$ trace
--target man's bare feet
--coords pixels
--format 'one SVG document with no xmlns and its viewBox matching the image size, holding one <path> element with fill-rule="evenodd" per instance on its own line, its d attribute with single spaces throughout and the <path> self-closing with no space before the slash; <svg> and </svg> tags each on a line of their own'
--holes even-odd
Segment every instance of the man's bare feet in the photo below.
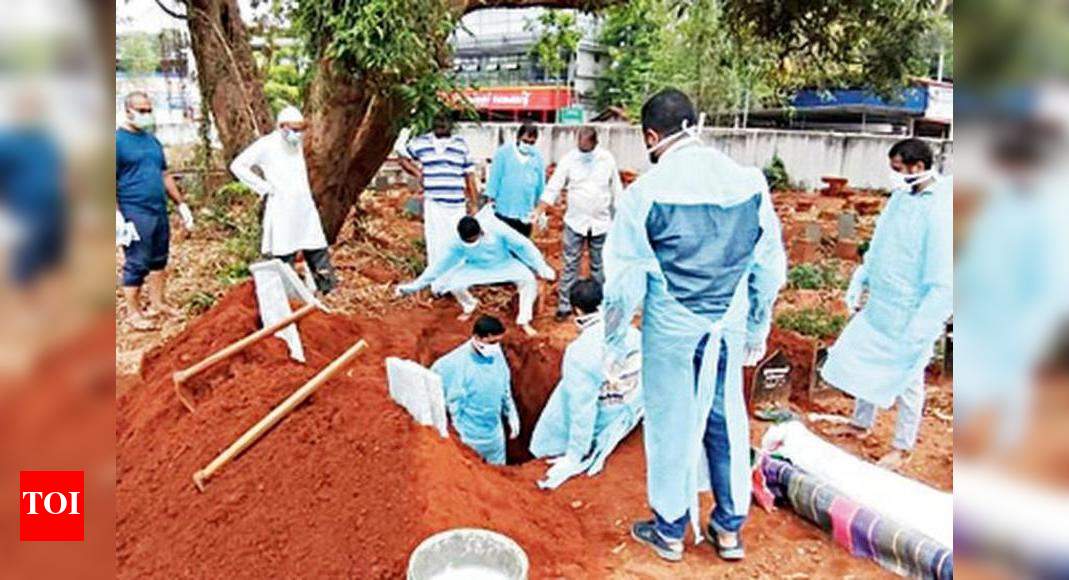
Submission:
<svg viewBox="0 0 1069 580">
<path fill-rule="evenodd" d="M 157 324 L 142 314 L 140 313 L 132 313 L 127 319 L 128 324 L 136 331 L 148 331 L 155 330 L 158 328 Z"/>
<path fill-rule="evenodd" d="M 150 317 L 160 316 L 161 315 L 170 318 L 180 318 L 184 313 L 179 309 L 166 304 L 152 304 L 146 311 L 146 315 Z"/>
<path fill-rule="evenodd" d="M 529 324 L 524 324 L 520 326 L 527 336 L 532 337 L 537 336 L 538 332 Z"/>
<path fill-rule="evenodd" d="M 892 471 L 896 471 L 905 465 L 909 461 L 911 454 L 905 451 L 897 449 L 893 449 L 881 458 L 876 465 Z"/>
</svg>

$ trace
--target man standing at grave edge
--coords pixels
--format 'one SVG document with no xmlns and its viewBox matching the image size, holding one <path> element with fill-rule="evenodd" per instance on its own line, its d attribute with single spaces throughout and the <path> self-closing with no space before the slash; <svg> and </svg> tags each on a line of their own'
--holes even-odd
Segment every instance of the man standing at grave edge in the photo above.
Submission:
<svg viewBox="0 0 1069 580">
<path fill-rule="evenodd" d="M 878 463 L 892 470 L 907 462 L 917 440 L 925 397 L 925 370 L 933 352 L 933 347 L 953 309 L 953 180 L 940 176 L 933 167 L 933 154 L 928 144 L 918 139 L 907 139 L 894 144 L 889 153 L 893 195 L 879 218 L 863 264 L 856 269 L 844 298 L 850 310 L 856 312 L 830 351 L 820 374 L 826 382 L 857 397 L 852 422 L 843 432 L 864 437 L 874 425 L 877 406 L 885 409 L 897 404 L 898 410 L 892 449 Z M 868 298 L 861 307 L 864 292 Z"/>
</svg>

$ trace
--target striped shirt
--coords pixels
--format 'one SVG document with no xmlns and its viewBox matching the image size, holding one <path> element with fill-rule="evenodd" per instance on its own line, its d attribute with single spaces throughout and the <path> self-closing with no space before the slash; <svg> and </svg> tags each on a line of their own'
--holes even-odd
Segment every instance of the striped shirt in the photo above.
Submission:
<svg viewBox="0 0 1069 580">
<path fill-rule="evenodd" d="M 422 165 L 424 195 L 429 199 L 440 202 L 452 204 L 465 203 L 465 173 L 473 169 L 474 165 L 467 145 L 463 138 L 456 136 L 438 139 L 430 133 L 411 139 L 406 147 L 405 154 Z"/>
</svg>

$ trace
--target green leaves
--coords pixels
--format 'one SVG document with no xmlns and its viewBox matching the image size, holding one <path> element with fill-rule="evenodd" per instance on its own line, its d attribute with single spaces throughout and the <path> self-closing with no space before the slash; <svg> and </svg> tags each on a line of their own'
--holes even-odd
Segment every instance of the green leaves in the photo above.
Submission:
<svg viewBox="0 0 1069 580">
<path fill-rule="evenodd" d="M 335 67 L 355 77 L 370 92 L 401 97 L 414 120 L 429 126 L 429 119 L 444 106 L 440 95 L 454 92 L 456 88 L 446 75 L 453 53 L 448 41 L 458 21 L 458 17 L 444 0 L 302 0 L 296 8 L 296 23 L 305 38 L 313 59 L 329 58 Z"/>
<path fill-rule="evenodd" d="M 161 63 L 161 52 L 159 35 L 145 33 L 132 33 L 117 38 L 117 45 L 116 50 L 120 67 L 131 76 L 142 76 L 154 73 Z"/>
<path fill-rule="evenodd" d="M 300 3 L 297 9 L 297 24 L 307 38 L 316 58 L 327 57 L 348 71 L 382 90 L 389 90 L 393 85 L 416 81 L 426 75 L 440 71 L 450 55 L 447 41 L 456 23 L 456 17 L 442 0 L 350 0 L 346 1 L 311 0 Z"/>
<path fill-rule="evenodd" d="M 846 316 L 839 314 L 833 314 L 821 308 L 803 308 L 794 310 L 787 310 L 779 314 L 775 319 L 775 325 L 780 328 L 797 332 L 804 335 L 819 338 L 833 338 L 839 334 L 845 326 L 847 320 Z"/>
<path fill-rule="evenodd" d="M 577 26 L 574 14 L 555 10 L 545 10 L 536 21 L 528 22 L 527 26 L 528 30 L 541 30 L 541 35 L 536 43 L 531 47 L 530 52 L 550 77 L 559 78 L 561 74 L 567 72 L 567 68 L 578 47 L 582 35 Z"/>
<path fill-rule="evenodd" d="M 926 76 L 938 53 L 939 42 L 946 43 L 950 34 L 937 30 L 948 25 L 946 17 L 936 15 L 932 0 L 848 0 L 841 2 L 782 0 L 755 2 L 743 0 L 638 0 L 607 10 L 601 40 L 609 49 L 612 65 L 599 89 L 599 106 L 623 105 L 634 115 L 646 97 L 665 86 L 675 86 L 690 95 L 700 109 L 710 114 L 733 113 L 767 106 L 782 106 L 793 91 L 800 88 L 866 87 L 886 97 L 895 94 L 913 76 Z"/>
</svg>

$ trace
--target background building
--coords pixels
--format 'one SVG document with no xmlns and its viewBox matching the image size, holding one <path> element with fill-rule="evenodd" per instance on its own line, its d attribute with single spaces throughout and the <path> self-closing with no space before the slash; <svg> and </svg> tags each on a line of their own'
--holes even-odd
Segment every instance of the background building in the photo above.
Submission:
<svg viewBox="0 0 1069 580">
<path fill-rule="evenodd" d="M 555 76 L 542 69 L 530 50 L 542 35 L 538 19 L 544 9 L 529 9 L 490 9 L 473 12 L 465 16 L 452 41 L 455 49 L 454 72 L 461 84 L 471 87 L 468 95 L 483 119 L 492 120 L 582 121 L 593 114 L 596 83 L 607 63 L 606 51 L 597 43 L 598 19 L 591 15 L 575 12 L 576 23 L 583 36 L 566 70 Z M 582 117 L 575 117 L 578 111 L 560 112 L 573 106 L 582 110 Z"/>
</svg>

